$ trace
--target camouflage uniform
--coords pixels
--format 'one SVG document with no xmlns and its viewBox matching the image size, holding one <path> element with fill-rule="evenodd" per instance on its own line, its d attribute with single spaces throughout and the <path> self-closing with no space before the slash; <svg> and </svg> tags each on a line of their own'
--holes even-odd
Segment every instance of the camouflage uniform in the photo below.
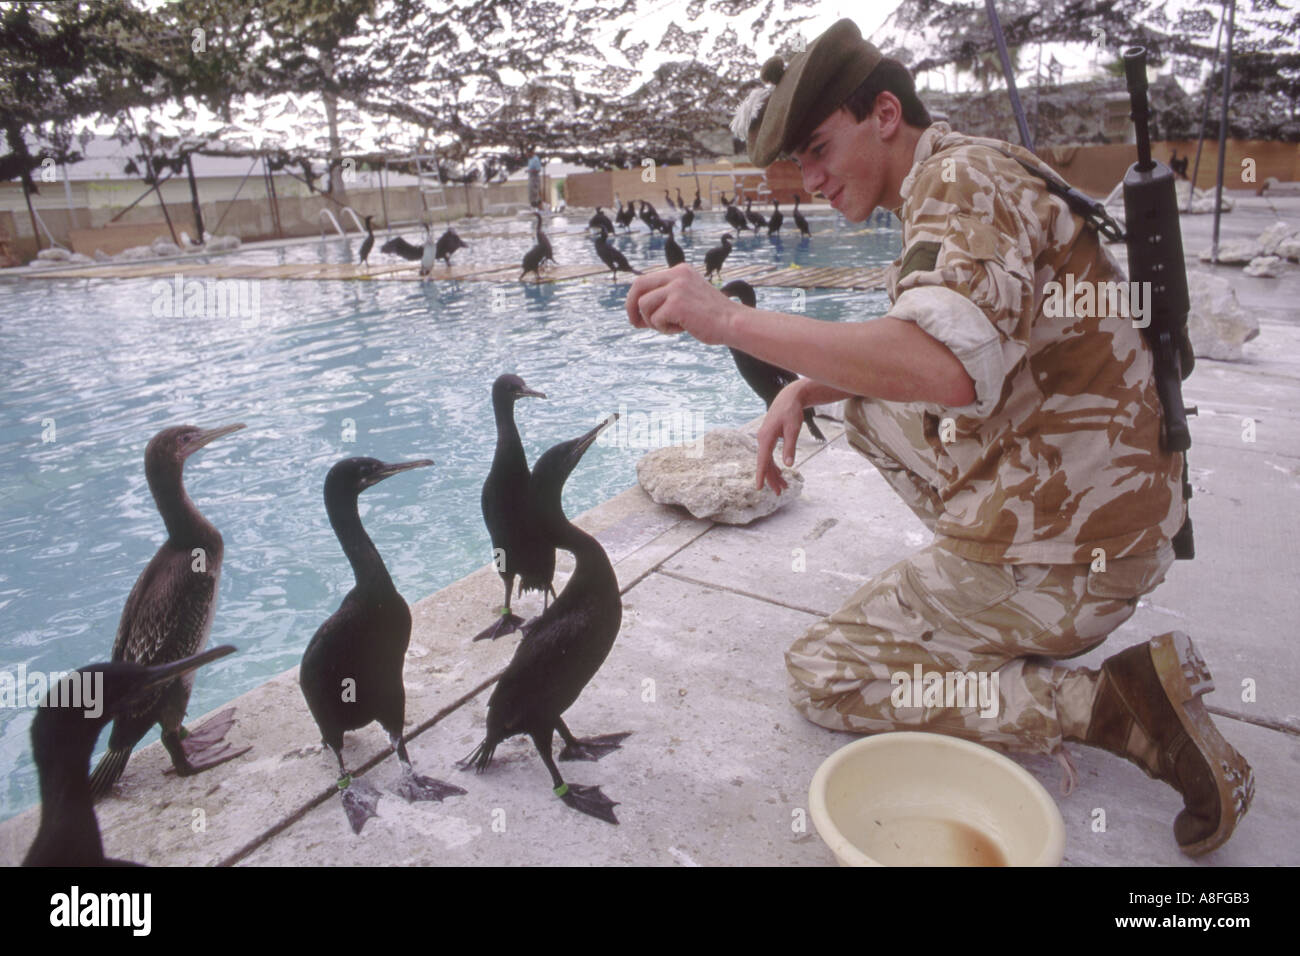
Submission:
<svg viewBox="0 0 1300 956">
<path fill-rule="evenodd" d="M 1133 613 L 1139 596 L 1159 584 L 1174 559 L 1169 540 L 1183 521 L 1180 455 L 1160 451 L 1161 411 L 1152 376 L 1152 355 L 1129 317 L 1048 315 L 1046 285 L 1072 274 L 1075 284 L 1123 281 L 1123 274 L 1089 228 L 1005 151 L 1043 169 L 1033 154 L 1001 142 L 954 134 L 944 122 L 924 131 L 902 190 L 903 253 L 886 276 L 894 318 L 911 321 L 950 348 L 974 381 L 975 401 L 961 408 L 856 398 L 845 403 L 846 434 L 935 534 L 933 544 L 870 581 L 836 613 L 810 630 L 787 653 L 793 703 L 808 718 L 830 728 L 860 732 L 923 728 L 1015 749 L 1064 756 L 1063 737 L 1084 737 L 1096 688 L 1096 674 L 1052 662 L 1089 651 Z M 997 716 L 982 716 L 975 707 L 899 706 L 893 698 L 897 673 L 914 674 L 917 663 L 923 672 L 997 672 Z"/>
</svg>

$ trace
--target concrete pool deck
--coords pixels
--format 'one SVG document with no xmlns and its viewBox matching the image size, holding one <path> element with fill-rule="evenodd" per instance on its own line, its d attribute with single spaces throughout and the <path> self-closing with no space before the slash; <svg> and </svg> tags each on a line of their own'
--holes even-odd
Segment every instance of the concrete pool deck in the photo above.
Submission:
<svg viewBox="0 0 1300 956">
<path fill-rule="evenodd" d="M 869 577 L 925 544 L 929 533 L 834 427 L 826 446 L 802 439 L 798 466 L 807 481 L 801 499 L 744 529 L 712 524 L 653 503 L 636 487 L 586 513 L 579 523 L 598 536 L 614 563 L 624 595 L 623 629 L 605 665 L 566 716 L 577 735 L 633 731 L 621 750 L 596 763 L 561 764 L 566 780 L 600 786 L 620 804 L 618 828 L 574 812 L 557 801 L 530 741 L 517 737 L 500 746 L 494 766 L 480 777 L 454 768 L 481 740 L 490 682 L 509 660 L 518 637 L 471 645 L 501 595 L 499 580 L 488 567 L 413 605 L 414 627 L 405 671 L 409 748 L 417 771 L 465 786 L 468 795 L 410 806 L 387 791 L 361 836 L 352 835 L 337 800 L 333 757 L 323 750 L 291 670 L 239 698 L 232 743 L 254 747 L 247 756 L 192 779 L 163 778 L 168 758 L 157 743 L 136 753 L 115 794 L 97 807 L 107 854 L 156 865 L 561 864 L 822 865 L 834 862 L 806 815 L 808 782 L 823 758 L 854 738 L 809 724 L 786 703 L 783 650 L 819 617 L 832 612 Z M 1300 703 L 1300 654 L 1294 649 L 1300 478 L 1300 268 L 1276 279 L 1251 279 L 1236 268 L 1220 267 L 1262 325 L 1242 364 L 1200 359 L 1184 393 L 1197 407 L 1190 458 L 1198 558 L 1180 563 L 1103 647 L 1071 663 L 1092 667 L 1127 646 L 1175 628 L 1189 633 L 1208 662 L 1219 688 L 1206 698 L 1223 733 L 1255 766 L 1256 803 L 1227 846 L 1195 862 L 1178 852 L 1170 828 L 1182 799 L 1117 756 L 1071 744 L 1081 783 L 1070 797 L 1059 796 L 1060 767 L 1048 757 L 1017 758 L 1056 798 L 1066 820 L 1066 862 L 1073 865 L 1264 865 L 1300 863 Z M 344 759 L 383 790 L 397 780 L 398 767 L 381 730 L 376 724 L 348 736 Z M 0 824 L 0 863 L 19 863 L 35 832 L 37 810 Z M 1224 238 L 1256 235 L 1276 218 L 1263 204 L 1242 202 L 1224 221 Z M 1183 218 L 1189 260 L 1208 242 L 1209 216 Z M 1285 220 L 1300 225 L 1300 200 L 1273 201 Z M 1256 420 L 1255 442 L 1241 439 L 1246 417 Z M 794 548 L 805 549 L 806 570 L 792 570 Z M 532 597 L 519 603 L 520 613 L 534 613 L 541 603 Z M 579 467 L 600 468 L 599 446 Z"/>
</svg>

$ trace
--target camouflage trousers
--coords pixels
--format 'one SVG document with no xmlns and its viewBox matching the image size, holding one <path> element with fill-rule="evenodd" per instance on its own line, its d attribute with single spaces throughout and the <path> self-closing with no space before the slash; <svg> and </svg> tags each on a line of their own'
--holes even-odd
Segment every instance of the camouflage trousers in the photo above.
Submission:
<svg viewBox="0 0 1300 956">
<path fill-rule="evenodd" d="M 1174 559 L 1172 547 L 1107 562 L 1104 572 L 1087 565 L 987 564 L 960 557 L 935 543 L 879 574 L 854 594 L 842 608 L 812 628 L 786 651 L 793 705 L 807 718 L 828 728 L 863 733 L 913 729 L 948 734 L 1011 750 L 1057 755 L 1067 767 L 1067 790 L 1073 787 L 1073 769 L 1062 747 L 1063 738 L 1083 739 L 1088 725 L 1099 672 L 1055 663 L 1091 650 L 1135 612 L 1138 597 L 1158 586 Z M 860 400 L 845 403 L 847 440 L 871 461 L 931 531 L 942 508 L 932 483 L 937 477 L 934 454 L 922 437 L 920 416 L 897 404 Z"/>
</svg>

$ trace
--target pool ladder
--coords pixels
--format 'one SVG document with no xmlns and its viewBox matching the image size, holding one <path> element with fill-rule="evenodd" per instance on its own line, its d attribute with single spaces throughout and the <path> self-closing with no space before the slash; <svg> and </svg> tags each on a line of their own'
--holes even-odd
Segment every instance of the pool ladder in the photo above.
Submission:
<svg viewBox="0 0 1300 956">
<path fill-rule="evenodd" d="M 322 208 L 318 220 L 323 217 L 331 224 L 342 238 L 347 239 L 348 235 L 341 225 L 338 219 L 330 209 Z M 366 230 L 363 222 L 353 207 L 347 206 L 342 209 L 343 214 L 350 214 L 357 227 L 359 234 L 366 235 Z M 326 229 L 322 226 L 322 239 L 326 233 Z"/>
</svg>

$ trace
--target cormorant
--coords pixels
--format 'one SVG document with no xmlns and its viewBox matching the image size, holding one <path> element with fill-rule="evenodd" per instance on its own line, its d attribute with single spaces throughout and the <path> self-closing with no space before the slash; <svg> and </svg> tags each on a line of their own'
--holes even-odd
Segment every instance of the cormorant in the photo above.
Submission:
<svg viewBox="0 0 1300 956">
<path fill-rule="evenodd" d="M 399 256 L 407 261 L 420 261 L 423 254 L 423 248 L 412 244 L 401 237 L 397 236 L 385 242 L 379 251 L 383 253 Z"/>
<path fill-rule="evenodd" d="M 667 263 L 670 268 L 687 261 L 684 252 L 673 236 L 674 222 L 670 219 L 665 225 L 666 238 L 664 247 Z"/>
<path fill-rule="evenodd" d="M 786 386 L 800 378 L 797 374 L 757 358 L 735 348 L 729 348 L 738 370 L 745 381 L 769 408 L 779 392 Z M 756 308 L 756 296 L 752 287 L 742 280 L 733 280 L 722 287 L 723 294 L 737 298 L 747 307 Z M 804 408 L 803 417 L 811 435 L 818 441 L 826 441 L 825 436 L 814 423 L 812 408 Z"/>
<path fill-rule="evenodd" d="M 695 210 L 702 210 L 702 201 L 700 191 L 697 187 L 694 198 L 692 208 Z"/>
<path fill-rule="evenodd" d="M 607 244 L 605 231 L 601 230 L 594 240 L 595 250 L 600 258 L 611 270 L 612 281 L 616 281 L 618 270 L 628 271 L 640 276 L 642 273 L 632 268 L 628 263 L 626 258 L 621 251 Z"/>
<path fill-rule="evenodd" d="M 358 512 L 358 495 L 365 489 L 397 473 L 434 464 L 428 459 L 389 464 L 372 458 L 348 458 L 331 467 L 324 484 L 324 499 L 330 522 L 353 569 L 356 583 L 336 612 L 321 625 L 306 648 L 300 668 L 300 687 L 326 746 L 332 750 L 340 766 L 338 789 L 353 832 L 360 833 L 367 818 L 374 816 L 379 792 L 365 780 L 354 780 L 343 763 L 343 734 L 378 721 L 387 733 L 404 771 L 397 793 L 408 801 L 439 800 L 466 790 L 414 773 L 402 738 L 405 710 L 403 667 L 412 625 L 408 605 L 394 586 L 381 557 L 363 527 Z"/>
<path fill-rule="evenodd" d="M 732 237 L 730 233 L 726 233 L 721 237 L 722 245 L 714 247 L 708 250 L 705 255 L 706 279 L 711 278 L 715 273 L 720 277 L 720 273 L 723 263 L 728 256 L 731 250 Z"/>
<path fill-rule="evenodd" d="M 431 228 L 425 225 L 425 241 L 422 252 L 421 265 L 419 272 L 421 277 L 427 277 L 431 275 L 433 267 L 435 263 L 435 253 L 436 249 L 434 241 L 431 234 Z"/>
<path fill-rule="evenodd" d="M 442 258 L 450 269 L 450 256 L 456 251 L 462 248 L 468 248 L 467 244 L 460 238 L 453 228 L 449 227 L 438 239 L 435 250 L 435 260 Z"/>
<path fill-rule="evenodd" d="M 685 211 L 688 207 L 681 193 L 680 187 L 675 187 L 677 196 L 677 207 L 679 211 Z"/>
<path fill-rule="evenodd" d="M 745 215 L 749 223 L 754 227 L 756 233 L 758 228 L 768 228 L 767 220 L 759 213 L 753 212 L 751 208 L 752 204 L 752 199 L 746 200 Z"/>
<path fill-rule="evenodd" d="M 674 212 L 678 211 L 678 206 L 673 200 L 668 190 L 664 189 L 667 206 Z"/>
<path fill-rule="evenodd" d="M 608 216 L 603 213 L 602 207 L 597 206 L 595 215 L 590 219 L 588 224 L 590 229 L 603 229 L 612 235 L 615 231 L 615 226 Z"/>
<path fill-rule="evenodd" d="M 779 208 L 779 202 L 773 198 L 774 210 L 768 221 L 768 236 L 779 231 L 783 222 L 784 217 Z"/>
<path fill-rule="evenodd" d="M 806 219 L 799 210 L 800 196 L 795 193 L 794 200 L 794 206 L 793 217 L 797 227 L 802 235 L 811 237 L 811 233 Z"/>
<path fill-rule="evenodd" d="M 121 615 L 111 657 L 112 663 L 165 664 L 199 653 L 206 645 L 216 606 L 223 553 L 223 536 L 203 517 L 185 491 L 182 473 L 185 460 L 208 443 L 246 426 L 234 424 L 205 431 L 190 424 L 162 430 L 149 441 L 145 454 L 145 471 L 149 487 L 169 536 L 133 585 Z M 90 780 L 95 799 L 105 795 L 123 772 L 133 749 L 156 722 L 162 726 L 161 738 L 179 775 L 190 776 L 244 754 L 250 747 L 234 751 L 222 740 L 233 722 L 231 708 L 218 714 L 191 734 L 182 726 L 193 684 L 193 674 L 188 674 L 135 700 L 117 715 L 109 740 L 109 748 L 97 764 Z"/>
<path fill-rule="evenodd" d="M 619 205 L 619 209 L 616 215 L 615 220 L 618 225 L 622 226 L 625 230 L 630 231 L 630 223 L 636 216 L 635 211 L 634 202 L 629 202 L 626 209 L 616 193 L 616 199 Z"/>
<path fill-rule="evenodd" d="M 653 205 L 642 199 L 640 217 L 642 220 L 652 232 L 662 231 L 663 225 L 663 221 L 659 215 Z"/>
<path fill-rule="evenodd" d="M 537 245 L 543 249 L 543 261 L 548 261 L 555 266 L 557 264 L 553 257 L 553 250 L 548 238 L 544 232 L 542 226 L 542 217 L 540 213 L 536 212 L 534 214 L 537 218 L 535 233 Z"/>
<path fill-rule="evenodd" d="M 682 216 L 681 223 L 681 227 L 684 232 L 692 227 L 695 213 L 694 215 L 694 209 L 686 208 Z"/>
<path fill-rule="evenodd" d="M 367 231 L 367 235 L 362 244 L 359 255 L 359 260 L 362 265 L 368 265 L 368 257 L 375 243 L 375 238 L 371 223 L 374 215 L 368 215 L 364 218 Z"/>
<path fill-rule="evenodd" d="M 554 594 L 552 583 L 555 567 L 555 550 L 537 528 L 535 519 L 528 507 L 529 468 L 514 417 L 514 403 L 523 396 L 546 399 L 546 394 L 527 387 L 523 379 L 514 374 L 503 374 L 495 380 L 492 390 L 492 402 L 496 426 L 497 444 L 491 468 L 482 488 L 481 499 L 482 514 L 492 541 L 495 567 L 505 586 L 505 600 L 498 620 L 476 636 L 473 640 L 492 639 L 514 632 L 524 621 L 511 612 L 511 594 L 516 576 L 520 581 L 519 590 Z"/>
<path fill-rule="evenodd" d="M 742 231 L 752 231 L 741 210 L 733 202 L 726 205 L 724 216 L 728 224 L 738 232 Z"/>
<path fill-rule="evenodd" d="M 460 764 L 465 769 L 474 766 L 480 774 L 489 766 L 498 743 L 514 735 L 528 733 L 551 775 L 553 791 L 570 807 L 617 825 L 613 807 L 617 806 L 596 787 L 565 783 L 552 758 L 553 735 L 557 730 L 566 744 L 560 760 L 597 760 L 620 745 L 629 732 L 584 739 L 575 738 L 561 718 L 606 659 L 621 626 L 622 607 L 618 580 L 605 552 L 596 539 L 570 523 L 564 514 L 560 496 L 566 479 L 598 434 L 617 418 L 615 414 L 579 438 L 556 445 L 537 459 L 530 488 L 530 502 L 552 542 L 575 555 L 575 569 L 563 591 L 542 615 L 525 626 L 525 635 L 488 701 L 487 734 L 479 747 Z"/>
<path fill-rule="evenodd" d="M 520 280 L 530 271 L 536 275 L 536 282 L 540 283 L 540 267 L 546 256 L 546 250 L 543 244 L 537 243 L 525 253 L 522 262 L 522 270 Z"/>
<path fill-rule="evenodd" d="M 133 866 L 130 862 L 105 857 L 87 770 L 96 741 L 106 723 L 145 704 L 159 689 L 183 679 L 196 668 L 234 652 L 234 646 L 224 645 L 169 663 L 149 666 L 128 662 L 90 664 L 63 678 L 46 696 L 37 709 L 31 727 L 33 755 L 40 782 L 41 802 L 40 824 L 35 838 L 23 862 L 23 866 Z M 74 700 L 84 706 L 68 706 Z"/>
</svg>

